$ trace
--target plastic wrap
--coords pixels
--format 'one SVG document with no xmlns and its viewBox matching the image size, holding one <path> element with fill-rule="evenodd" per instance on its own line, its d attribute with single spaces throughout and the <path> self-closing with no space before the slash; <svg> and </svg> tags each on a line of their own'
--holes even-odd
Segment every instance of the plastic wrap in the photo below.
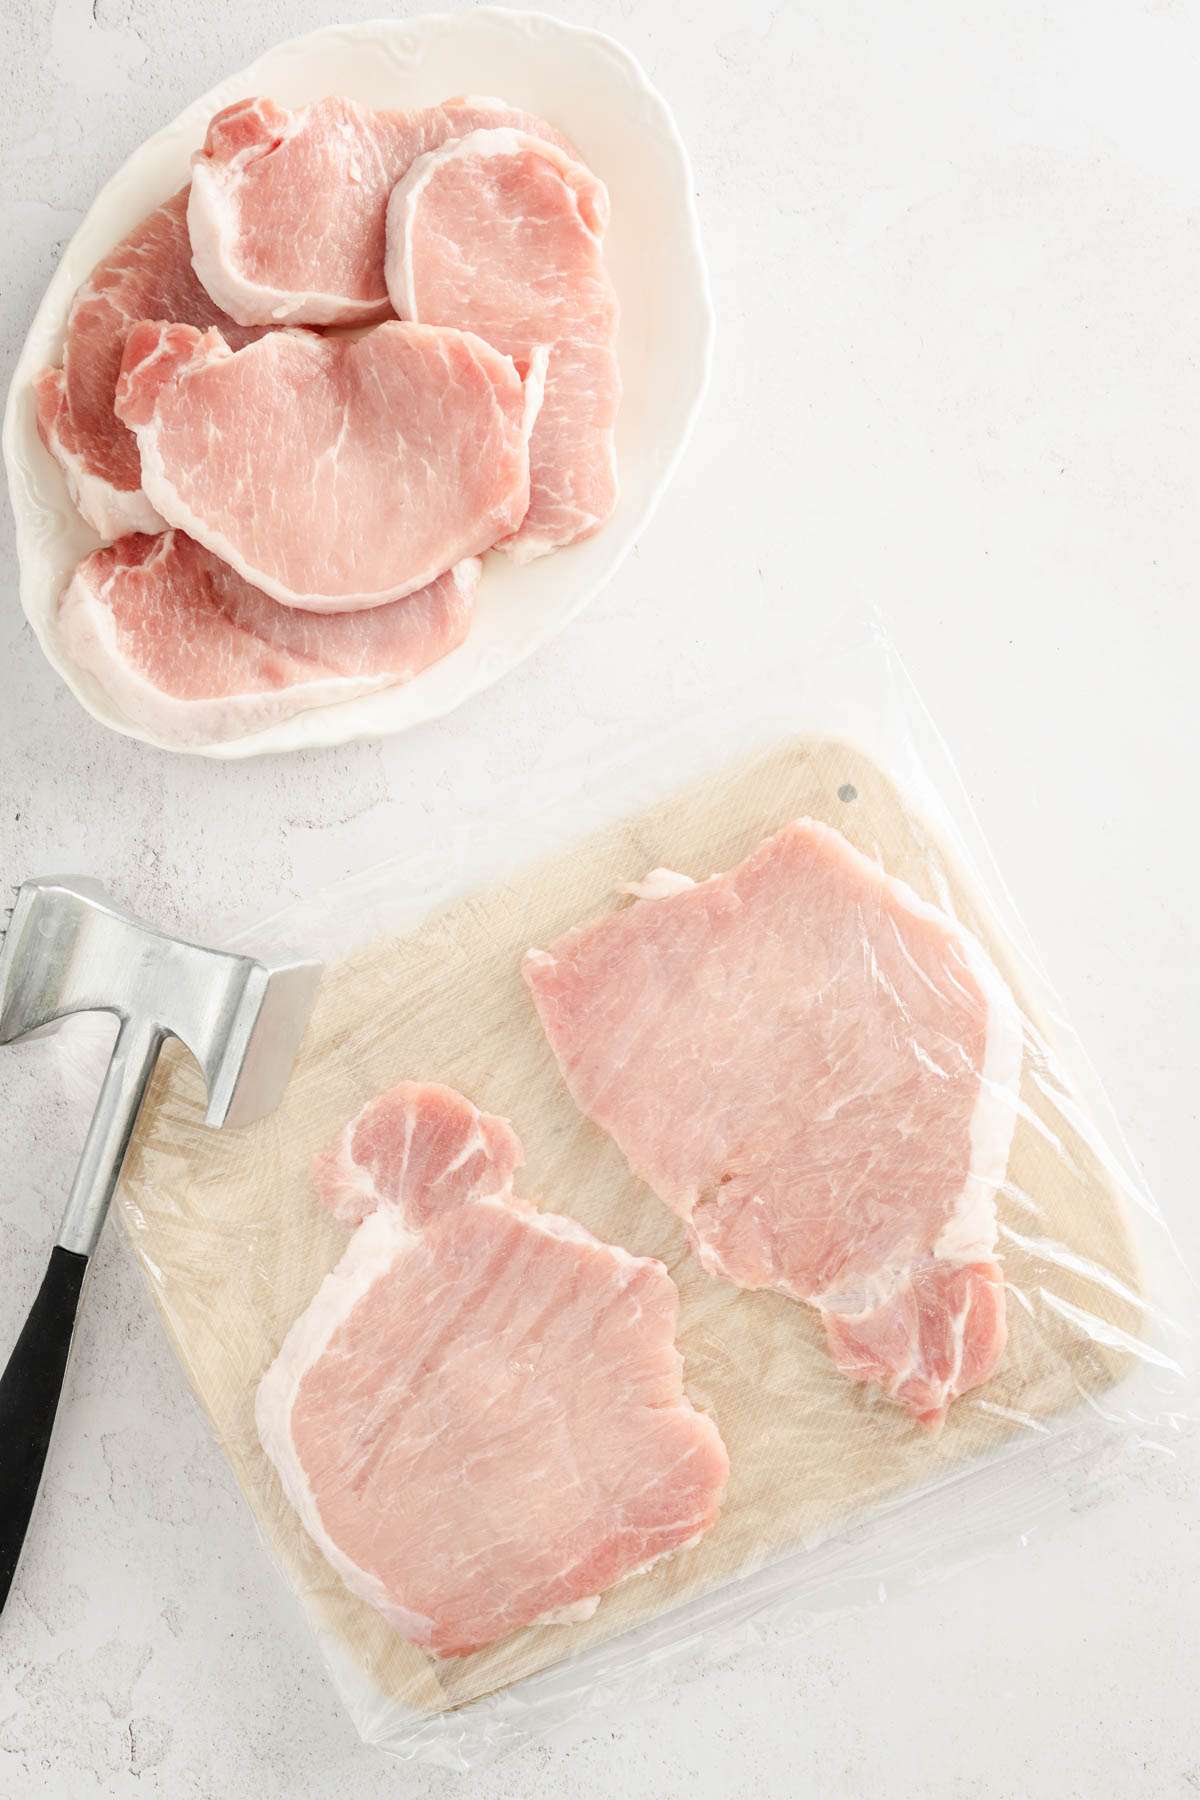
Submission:
<svg viewBox="0 0 1200 1800">
<path fill-rule="evenodd" d="M 751 688 L 715 696 L 702 715 L 660 724 L 635 749 L 595 742 L 585 760 L 551 767 L 423 846 L 283 912 L 238 939 L 257 948 L 298 947 L 330 963 L 312 1025 L 283 1108 L 247 1132 L 212 1134 L 201 1127 L 199 1079 L 180 1053 L 160 1071 L 119 1190 L 119 1210 L 173 1342 L 267 1540 L 320 1639 L 334 1679 L 363 1739 L 394 1753 L 465 1770 L 581 1715 L 652 1693 L 663 1681 L 843 1606 L 877 1604 L 898 1584 L 942 1575 L 963 1560 L 1023 1538 L 1041 1518 L 1145 1453 L 1166 1454 L 1195 1409 L 1194 1291 L 1155 1205 L 1131 1172 L 1116 1124 L 994 869 L 945 750 L 882 631 L 872 622 L 839 626 L 798 668 L 767 669 Z M 833 1366 L 819 1309 L 775 1290 L 750 1291 L 705 1270 L 676 1214 L 632 1173 L 619 1147 L 571 1098 L 520 973 L 522 956 L 571 927 L 638 903 L 617 891 L 662 867 L 699 879 L 735 866 L 770 834 L 801 816 L 824 822 L 896 883 L 909 908 L 933 908 L 981 948 L 1019 1012 L 1022 1058 L 995 1224 L 1009 1335 L 993 1374 L 952 1401 L 940 1431 Z M 366 1101 L 400 1081 L 445 1083 L 511 1123 L 526 1148 L 519 1191 L 623 1250 L 664 1263 L 680 1293 L 677 1341 L 688 1396 L 720 1429 L 731 1468 L 719 1519 L 696 1544 L 609 1588 L 589 1617 L 530 1626 L 468 1656 L 432 1657 L 347 1587 L 302 1526 L 258 1440 L 255 1391 L 290 1328 L 345 1250 L 349 1233 L 313 1193 L 311 1163 Z M 871 1094 L 849 1096 L 848 1159 L 870 1131 Z M 864 959 L 880 994 L 886 977 L 864 927 Z M 977 1261 L 979 1233 L 937 1254 Z M 495 1518 L 496 1556 L 509 1539 L 504 1515 Z M 989 1064 L 983 1088 L 1007 1079 Z"/>
</svg>

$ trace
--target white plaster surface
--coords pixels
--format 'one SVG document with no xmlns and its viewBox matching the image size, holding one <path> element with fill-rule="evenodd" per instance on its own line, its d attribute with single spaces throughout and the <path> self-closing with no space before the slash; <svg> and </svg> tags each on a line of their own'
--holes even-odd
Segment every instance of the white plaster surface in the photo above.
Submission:
<svg viewBox="0 0 1200 1800">
<path fill-rule="evenodd" d="M 43 662 L 16 606 L 8 516 L 0 623 L 0 876 L 87 868 L 148 914 L 203 933 L 248 918 L 487 806 L 495 786 L 690 701 L 780 654 L 798 654 L 819 618 L 857 597 L 878 599 L 958 760 L 1003 869 L 1128 1127 L 1135 1153 L 1194 1263 L 1200 1263 L 1194 1165 L 1200 1056 L 1196 926 L 1200 205 L 1200 7 L 1179 0 L 997 0 L 901 7 L 884 0 L 576 0 L 550 9 L 621 36 L 673 103 L 692 150 L 722 326 L 711 399 L 675 486 L 636 554 L 587 617 L 460 717 L 388 744 L 226 767 L 164 756 L 107 733 L 83 714 Z M 35 1533 L 0 1630 L 0 1797 L 260 1800 L 423 1795 L 495 1800 L 861 1800 L 1136 1800 L 1200 1794 L 1200 1456 L 1194 1443 L 1144 1469 L 1116 1498 L 954 1578 L 701 1678 L 631 1716 L 598 1718 L 473 1779 L 392 1764 L 355 1741 L 297 1612 L 264 1557 L 115 1229 L 98 1257 Z M 3 270 L 0 351 L 9 369 L 38 296 L 94 189 L 135 144 L 227 69 L 332 15 L 320 0 L 11 0 L 0 10 Z M 8 1346 L 39 1277 L 84 1121 L 59 1099 L 42 1045 L 0 1060 L 0 1345 Z M 370 17 L 381 0 L 341 0 L 345 17 Z"/>
</svg>

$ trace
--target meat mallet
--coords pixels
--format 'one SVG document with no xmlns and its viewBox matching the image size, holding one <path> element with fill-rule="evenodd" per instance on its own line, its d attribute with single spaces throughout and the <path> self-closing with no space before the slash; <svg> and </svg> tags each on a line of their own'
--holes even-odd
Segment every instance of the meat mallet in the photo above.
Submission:
<svg viewBox="0 0 1200 1800">
<path fill-rule="evenodd" d="M 208 1126 L 244 1126 L 272 1112 L 281 1100 L 315 997 L 321 965 L 307 960 L 255 958 L 204 947 L 170 936 L 119 909 L 90 879 L 41 877 L 20 886 L 0 956 L 0 1045 L 39 1033 L 74 1014 L 100 1012 L 115 1014 L 119 1027 L 58 1236 L 42 1284 L 0 1382 L 0 1610 L 7 1598 L 37 1496 L 63 1382 L 83 1284 L 162 1045 L 170 1037 L 182 1042 L 206 1078 Z"/>
</svg>

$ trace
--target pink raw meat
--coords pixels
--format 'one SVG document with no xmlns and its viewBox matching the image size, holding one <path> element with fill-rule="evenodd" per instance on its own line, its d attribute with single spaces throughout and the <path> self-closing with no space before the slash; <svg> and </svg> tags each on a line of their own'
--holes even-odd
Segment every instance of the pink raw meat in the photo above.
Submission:
<svg viewBox="0 0 1200 1800">
<path fill-rule="evenodd" d="M 497 1197 L 516 1207 L 511 1191 L 513 1176 L 524 1160 L 522 1146 L 507 1121 L 481 1112 L 454 1090 L 402 1083 L 375 1098 L 349 1121 L 335 1143 L 314 1161 L 314 1184 L 335 1217 L 348 1226 L 357 1226 L 382 1203 L 397 1208 L 414 1227 L 424 1226 L 432 1216 L 470 1199 Z"/>
<path fill-rule="evenodd" d="M 678 1295 L 662 1264 L 600 1242 L 576 1222 L 512 1201 L 511 1180 L 522 1151 L 509 1126 L 444 1087 L 404 1084 L 368 1104 L 316 1166 L 317 1182 L 339 1217 L 363 1218 L 341 1260 L 293 1327 L 258 1390 L 256 1415 L 261 1441 L 307 1531 L 349 1588 L 385 1615 L 401 1635 L 441 1656 L 467 1655 L 525 1626 L 589 1617 L 605 1588 L 696 1541 L 715 1521 L 729 1468 L 717 1428 L 685 1398 L 675 1335 Z"/>
<path fill-rule="evenodd" d="M 481 129 L 418 159 L 394 191 L 388 209 L 387 280 L 394 307 L 399 317 L 475 331 L 526 369 L 540 349 L 548 354 L 544 397 L 531 438 L 531 506 L 518 532 L 502 546 L 522 562 L 593 533 L 614 511 L 617 489 L 613 435 L 621 384 L 615 352 L 619 304 L 601 253 L 609 202 L 604 185 L 558 147 L 512 129 Z"/>
<path fill-rule="evenodd" d="M 144 488 L 163 517 L 202 543 L 254 585 L 284 604 L 314 611 L 350 611 L 382 604 L 414 592 L 463 559 L 481 553 L 518 525 L 528 506 L 528 396 L 512 361 L 469 333 L 389 322 L 359 337 L 330 337 L 290 330 L 273 332 L 235 355 L 217 331 L 145 321 L 129 335 L 117 396 L 117 415 L 137 433 Z"/>
<path fill-rule="evenodd" d="M 130 535 L 88 557 L 78 566 L 60 601 L 57 622 L 60 640 L 73 663 L 91 673 L 128 718 L 168 742 L 191 745 L 224 741 L 259 729 L 297 712 L 404 682 L 457 646 L 468 631 L 481 567 L 477 559 L 464 561 L 416 594 L 368 612 L 318 615 L 280 606 L 183 533 L 172 530 L 158 536 Z"/>
<path fill-rule="evenodd" d="M 107 541 L 133 531 L 157 531 L 163 523 L 142 490 L 137 443 L 114 413 L 114 399 L 126 338 L 133 325 L 146 317 L 163 317 L 202 328 L 217 324 L 234 349 L 255 339 L 262 331 L 235 326 L 209 297 L 193 273 L 186 221 L 187 189 L 158 207 L 99 263 L 73 299 L 68 321 L 61 369 L 45 369 L 36 382 L 38 426 L 44 443 L 62 467 L 73 499 L 84 519 Z"/>
<path fill-rule="evenodd" d="M 1022 1032 L 1013 1000 L 976 940 L 824 825 L 804 819 L 771 836 L 734 870 L 695 885 L 661 870 L 640 888 L 649 896 L 526 957 L 525 976 L 571 1093 L 583 1111 L 612 1134 L 633 1168 L 683 1220 L 704 1267 L 747 1288 L 772 1287 L 820 1309 L 837 1366 L 854 1380 L 874 1383 L 925 1425 L 938 1426 L 955 1396 L 989 1378 L 1005 1343 L 1003 1286 L 996 1262 L 995 1191 L 1003 1178 L 1014 1121 Z"/>
<path fill-rule="evenodd" d="M 384 277 L 385 212 L 390 191 L 418 155 L 484 125 L 509 125 L 571 148 L 550 125 L 497 99 L 468 97 L 410 112 L 372 111 L 343 98 L 327 97 L 292 113 L 263 97 L 242 100 L 213 117 L 204 148 L 195 156 L 188 219 L 196 271 L 217 304 L 244 323 L 362 324 L 386 317 L 390 311 Z"/>
</svg>

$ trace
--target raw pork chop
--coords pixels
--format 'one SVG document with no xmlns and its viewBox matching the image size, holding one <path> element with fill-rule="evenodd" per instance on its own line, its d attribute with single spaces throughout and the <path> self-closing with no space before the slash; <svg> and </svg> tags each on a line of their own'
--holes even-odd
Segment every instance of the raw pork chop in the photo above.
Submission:
<svg viewBox="0 0 1200 1800">
<path fill-rule="evenodd" d="M 145 321 L 129 335 L 117 396 L 117 415 L 137 433 L 144 488 L 164 518 L 197 539 L 254 585 L 284 604 L 315 611 L 349 611 L 381 604 L 417 591 L 460 560 L 481 553 L 518 525 L 528 506 L 528 426 L 525 389 L 512 361 L 469 333 L 390 322 L 359 337 L 324 338 L 307 332 L 275 331 L 235 355 L 217 331 Z"/>
<path fill-rule="evenodd" d="M 454 648 L 467 634 L 481 567 L 477 558 L 464 561 L 416 594 L 368 612 L 318 615 L 280 606 L 182 532 L 169 531 L 159 536 L 129 535 L 82 561 L 60 600 L 57 631 L 70 660 L 92 674 L 130 720 L 166 740 L 184 745 L 218 742 L 252 732 L 299 711 L 404 682 Z"/>
<path fill-rule="evenodd" d="M 705 1268 L 748 1288 L 774 1288 L 820 1309 L 836 1366 L 853 1379 L 875 1383 L 923 1424 L 938 1426 L 955 1396 L 989 1378 L 1005 1343 L 1003 1286 L 995 1260 L 995 1191 L 1004 1174 L 1014 1120 L 1022 1028 L 1012 999 L 976 941 L 824 825 L 804 819 L 769 838 L 733 871 L 693 885 L 661 871 L 640 889 L 651 896 L 528 955 L 524 970 L 544 1027 L 577 1104 L 615 1138 L 632 1167 L 682 1219 Z"/>
<path fill-rule="evenodd" d="M 197 275 L 215 301 L 233 317 L 248 323 L 362 324 L 388 316 L 389 308 L 384 277 L 384 225 L 389 192 L 418 155 L 484 125 L 509 125 L 571 148 L 547 123 L 493 98 L 457 98 L 438 106 L 407 112 L 372 111 L 332 96 L 292 113 L 258 96 L 241 101 L 213 117 L 204 148 L 195 155 L 188 220 Z"/>
<path fill-rule="evenodd" d="M 393 305 L 399 317 L 475 331 L 526 369 L 539 346 L 549 352 L 544 396 L 531 439 L 531 494 L 529 511 L 516 536 L 503 546 L 522 562 L 588 535 L 609 517 L 617 500 L 613 436 L 621 383 L 614 351 L 619 305 L 601 253 L 609 201 L 603 184 L 556 146 L 511 129 L 479 130 L 419 159 L 393 192 L 388 211 L 387 279 Z"/>
<path fill-rule="evenodd" d="M 351 1590 L 380 1610 L 403 1636 L 442 1656 L 465 1655 L 528 1625 L 590 1616 L 605 1588 L 698 1539 L 714 1522 L 729 1469 L 717 1428 L 685 1399 L 675 1337 L 678 1295 L 662 1264 L 602 1243 L 577 1223 L 512 1200 L 511 1181 L 522 1151 L 510 1128 L 447 1088 L 405 1084 L 370 1103 L 317 1165 L 317 1182 L 340 1217 L 363 1218 L 342 1258 L 294 1326 L 259 1388 L 256 1415 L 262 1442 L 308 1532 Z"/>
<path fill-rule="evenodd" d="M 158 531 L 163 522 L 142 491 L 137 446 L 131 433 L 114 415 L 114 399 L 126 337 L 134 324 L 147 317 L 163 317 L 202 328 L 217 324 L 235 349 L 262 334 L 233 325 L 212 301 L 193 274 L 186 221 L 187 189 L 157 208 L 98 264 L 71 303 L 61 369 L 45 369 L 36 382 L 38 426 L 43 440 L 64 471 L 73 500 L 84 518 L 107 541 L 132 531 Z"/>
</svg>

